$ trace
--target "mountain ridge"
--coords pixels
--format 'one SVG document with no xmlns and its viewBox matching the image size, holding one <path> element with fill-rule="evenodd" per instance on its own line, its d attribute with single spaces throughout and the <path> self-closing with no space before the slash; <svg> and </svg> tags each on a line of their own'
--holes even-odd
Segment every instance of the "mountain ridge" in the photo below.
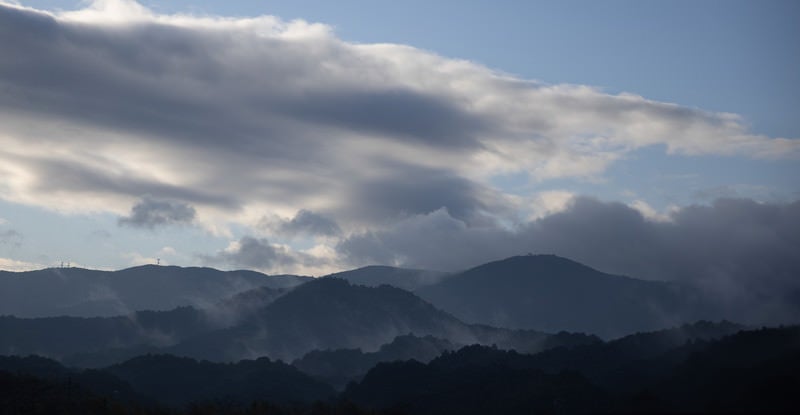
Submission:
<svg viewBox="0 0 800 415">
<path fill-rule="evenodd" d="M 240 292 L 263 286 L 274 288 L 289 288 L 300 284 L 312 278 L 292 275 L 269 275 L 247 270 L 222 271 L 206 267 L 187 267 L 152 265 L 143 265 L 115 271 L 95 270 L 71 267 L 19 272 L 0 271 L 0 315 L 13 315 L 19 317 L 52 317 L 63 316 L 86 317 L 107 317 L 123 315 L 142 310 L 166 311 L 181 306 L 203 307 Z"/>
<path fill-rule="evenodd" d="M 551 332 L 560 330 L 598 334 L 603 337 L 610 338 L 637 331 L 657 329 L 699 319 L 718 319 L 710 310 L 704 310 L 702 300 L 688 287 L 669 282 L 644 280 L 605 273 L 571 260 L 553 255 L 526 255 L 490 262 L 447 277 L 436 284 L 420 288 L 415 292 L 427 301 L 467 322 L 519 329 L 531 329 Z"/>
</svg>

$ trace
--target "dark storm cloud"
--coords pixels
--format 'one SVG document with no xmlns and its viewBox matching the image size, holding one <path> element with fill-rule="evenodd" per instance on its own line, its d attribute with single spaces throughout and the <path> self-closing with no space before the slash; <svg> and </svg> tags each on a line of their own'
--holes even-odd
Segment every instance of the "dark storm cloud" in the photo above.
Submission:
<svg viewBox="0 0 800 415">
<path fill-rule="evenodd" d="M 671 215 L 670 221 L 658 222 L 646 220 L 639 211 L 620 203 L 608 203 L 579 196 L 566 210 L 525 224 L 515 229 L 495 227 L 471 227 L 442 210 L 408 219 L 389 230 L 369 232 L 352 236 L 340 243 L 338 250 L 355 264 L 380 263 L 445 270 L 458 270 L 500 258 L 528 253 L 552 253 L 576 260 L 604 271 L 643 278 L 684 282 L 699 286 L 743 312 L 750 306 L 753 320 L 758 321 L 758 317 L 784 319 L 800 309 L 800 223 L 800 201 L 787 204 L 758 203 L 747 199 L 719 199 L 709 206 L 690 206 Z"/>
<path fill-rule="evenodd" d="M 333 220 L 327 217 L 302 208 L 292 219 L 281 221 L 275 226 L 268 223 L 264 225 L 269 228 L 276 228 L 273 230 L 280 234 L 290 236 L 302 235 L 321 236 L 336 236 L 340 234 L 341 230 L 338 224 Z"/>
<path fill-rule="evenodd" d="M 298 260 L 296 253 L 293 253 L 284 247 L 273 245 L 266 239 L 249 236 L 244 236 L 237 242 L 231 245 L 227 248 L 212 255 L 201 255 L 200 259 L 209 264 L 225 264 L 236 267 L 252 269 L 272 269 L 296 264 Z"/>
<path fill-rule="evenodd" d="M 444 146 L 453 149 L 461 147 L 481 147 L 474 137 L 486 129 L 487 120 L 473 114 L 467 114 L 443 98 L 405 90 L 352 91 L 322 93 L 305 97 L 287 106 L 287 110 L 307 120 L 356 131 L 384 134 L 391 137 L 414 140 L 422 144 L 436 146 Z"/>
<path fill-rule="evenodd" d="M 513 238 L 514 234 L 495 225 L 470 227 L 467 223 L 451 216 L 443 207 L 430 213 L 413 216 L 400 221 L 389 229 L 370 231 L 350 236 L 339 243 L 337 251 L 353 265 L 382 264 L 446 271 L 454 271 L 507 256 L 509 251 L 518 252 L 521 247 L 516 247 Z"/>
<path fill-rule="evenodd" d="M 695 205 L 684 208 L 673 214 L 668 222 L 646 221 L 638 211 L 619 203 L 605 203 L 585 198 L 578 198 L 570 209 L 532 223 L 521 232 L 526 241 L 540 250 L 549 248 L 556 252 L 580 259 L 606 270 L 654 279 L 672 280 L 715 281 L 721 279 L 767 285 L 775 281 L 799 284 L 800 258 L 796 254 L 800 249 L 800 202 L 785 204 L 758 203 L 747 199 L 719 199 L 709 206 Z"/>
<path fill-rule="evenodd" d="M 471 224 L 487 220 L 484 213 L 489 212 L 499 213 L 507 209 L 507 205 L 500 193 L 465 178 L 456 176 L 445 170 L 416 168 L 409 166 L 400 166 L 387 163 L 396 167 L 395 173 L 388 177 L 381 177 L 360 181 L 355 187 L 349 198 L 357 202 L 351 211 L 364 218 L 400 218 L 430 213 L 443 208 L 454 218 Z"/>
<path fill-rule="evenodd" d="M 179 202 L 153 199 L 149 197 L 146 197 L 132 207 L 129 216 L 119 218 L 118 223 L 121 225 L 151 229 L 162 226 L 188 224 L 195 220 L 196 212 L 194 208 L 187 204 Z"/>
</svg>

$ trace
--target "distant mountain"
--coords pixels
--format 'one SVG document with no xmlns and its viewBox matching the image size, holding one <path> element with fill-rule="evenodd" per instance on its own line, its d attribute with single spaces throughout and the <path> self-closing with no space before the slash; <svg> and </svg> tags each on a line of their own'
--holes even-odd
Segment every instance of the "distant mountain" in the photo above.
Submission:
<svg viewBox="0 0 800 415">
<path fill-rule="evenodd" d="M 389 286 L 371 287 L 351 285 L 345 280 L 334 278 L 321 278 L 300 286 L 275 301 L 239 325 L 231 328 L 217 331 L 191 339 L 175 347 L 176 354 L 208 359 L 236 360 L 245 357 L 268 356 L 289 361 L 302 356 L 311 350 L 322 349 L 358 348 L 368 351 L 376 350 L 382 345 L 403 334 L 431 335 L 442 338 L 470 338 L 472 333 L 469 327 L 450 315 L 440 311 L 409 292 Z"/>
<path fill-rule="evenodd" d="M 530 255 L 514 257 L 485 264 L 458 274 L 451 275 L 436 284 L 420 288 L 416 292 L 421 298 L 469 323 L 480 323 L 500 327 L 554 331 L 586 332 L 612 338 L 639 331 L 654 330 L 704 318 L 717 318 L 692 289 L 671 283 L 648 281 L 607 274 L 570 260 L 552 255 Z"/>
<path fill-rule="evenodd" d="M 326 277 L 345 279 L 352 284 L 374 287 L 382 285 L 388 285 L 412 291 L 425 286 L 434 284 L 449 274 L 442 272 L 425 270 L 398 268 L 386 266 L 367 266 L 361 268 L 327 275 Z"/>
<path fill-rule="evenodd" d="M 565 344 L 579 344 L 598 341 L 591 336 L 566 334 L 554 336 L 532 331 L 514 331 L 481 326 L 468 325 L 427 303 L 408 291 L 386 285 L 375 287 L 352 285 L 345 280 L 334 278 L 321 278 L 297 287 L 236 326 L 203 334 L 187 340 L 167 350 L 174 354 L 212 360 L 233 360 L 263 356 L 291 361 L 313 350 L 344 349 L 360 349 L 365 352 L 372 352 L 401 335 L 431 336 L 460 344 L 497 344 L 502 347 L 520 347 L 537 351 Z"/>
<path fill-rule="evenodd" d="M 76 268 L 54 268 L 25 272 L 12 272 L 0 271 L 0 315 L 13 315 L 19 317 L 43 317 L 66 316 L 88 317 L 125 315 L 137 310 L 168 310 L 181 306 L 207 307 L 238 293 L 260 287 L 283 289 L 293 287 L 308 281 L 310 277 L 287 275 L 270 276 L 252 271 L 221 271 L 209 268 L 146 265 L 117 271 L 101 271 Z"/>
<path fill-rule="evenodd" d="M 0 325 L 5 321 L 15 321 L 31 328 L 25 332 L 34 339 L 29 345 L 39 343 L 55 346 L 55 350 L 47 348 L 33 349 L 48 356 L 58 356 L 63 363 L 73 366 L 84 368 L 98 368 L 108 366 L 145 354 L 158 353 L 165 347 L 179 343 L 189 337 L 221 328 L 231 327 L 252 315 L 292 289 L 286 288 L 259 287 L 226 298 L 215 304 L 199 310 L 191 307 L 182 307 L 168 311 L 140 311 L 127 316 L 104 318 L 87 318 L 64 317 L 36 319 L 18 319 L 11 317 L 0 317 Z M 107 331 L 99 329 L 96 336 L 83 336 L 83 343 L 77 343 L 87 348 L 76 352 L 74 347 L 67 353 L 56 343 L 44 340 L 54 335 L 51 325 L 63 322 L 91 333 L 92 328 L 109 320 L 118 322 L 118 329 Z M 120 340 L 119 330 L 133 332 L 127 336 L 127 341 Z M 0 340 L 0 348 L 4 344 Z"/>
<path fill-rule="evenodd" d="M 9 355 L 19 355 L 36 354 L 59 359 L 76 354 L 90 355 L 96 353 L 107 353 L 112 350 L 145 350 L 172 345 L 184 338 L 193 336 L 217 327 L 209 320 L 205 314 L 191 307 L 183 307 L 168 311 L 144 311 L 117 317 L 95 317 L 91 318 L 71 317 L 21 318 L 0 315 L 0 354 Z M 123 358 L 130 354 L 122 353 Z"/>
<path fill-rule="evenodd" d="M 206 307 L 202 309 L 209 319 L 219 326 L 232 326 L 240 322 L 244 319 L 256 313 L 293 289 L 291 288 L 274 288 L 263 286 L 238 293 L 232 296 L 223 299 L 215 304 Z"/>
</svg>

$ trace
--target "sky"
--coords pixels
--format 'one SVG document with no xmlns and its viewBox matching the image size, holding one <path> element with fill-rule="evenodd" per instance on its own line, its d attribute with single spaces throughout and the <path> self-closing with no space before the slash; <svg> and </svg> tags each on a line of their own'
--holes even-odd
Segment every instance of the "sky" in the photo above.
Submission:
<svg viewBox="0 0 800 415">
<path fill-rule="evenodd" d="M 800 71 L 800 3 L 792 1 L 559 2 L 421 1 L 204 1 L 53 0 L 6 2 L 0 11 L 0 269 L 19 271 L 61 265 L 113 270 L 149 263 L 316 275 L 373 264 L 455 271 L 510 256 L 528 253 L 556 253 L 606 271 L 650 279 L 687 280 L 714 285 L 733 296 L 774 289 L 800 298 Z"/>
</svg>

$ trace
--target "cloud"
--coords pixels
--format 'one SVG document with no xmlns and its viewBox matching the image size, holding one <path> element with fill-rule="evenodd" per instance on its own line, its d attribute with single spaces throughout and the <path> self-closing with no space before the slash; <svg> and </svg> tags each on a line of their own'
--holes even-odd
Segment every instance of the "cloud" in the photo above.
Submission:
<svg viewBox="0 0 800 415">
<path fill-rule="evenodd" d="M 189 224 L 194 220 L 196 213 L 195 209 L 189 205 L 183 203 L 163 200 L 156 200 L 149 197 L 145 197 L 132 207 L 129 215 L 118 219 L 118 224 L 127 226 L 152 229 L 160 226 Z"/>
<path fill-rule="evenodd" d="M 23 235 L 19 232 L 13 229 L 8 229 L 4 230 L 0 230 L 0 245 L 3 245 L 16 247 L 20 247 L 23 239 Z"/>
<path fill-rule="evenodd" d="M 293 218 L 289 219 L 282 219 L 278 217 L 263 217 L 260 226 L 281 235 L 292 237 L 300 235 L 313 236 L 338 236 L 341 232 L 339 225 L 333 220 L 325 216 L 301 208 Z"/>
<path fill-rule="evenodd" d="M 642 214 L 641 208 L 583 197 L 575 197 L 566 209 L 511 228 L 496 226 L 470 226 L 443 210 L 409 218 L 388 229 L 357 234 L 343 240 L 336 249 L 353 265 L 378 263 L 443 270 L 459 270 L 500 258 L 528 253 L 552 253 L 570 258 L 608 272 L 650 279 L 690 283 L 710 292 L 722 302 L 727 302 L 736 313 L 749 321 L 788 320 L 800 310 L 800 255 L 800 201 L 789 203 L 760 203 L 747 199 L 719 199 L 711 205 L 695 205 L 670 211 L 652 219 Z"/>
<path fill-rule="evenodd" d="M 212 254 L 196 254 L 196 258 L 207 265 L 222 266 L 239 269 L 253 269 L 271 273 L 288 273 L 306 275 L 325 275 L 341 269 L 342 265 L 336 256 L 336 252 L 325 245 L 317 245 L 305 250 L 297 250 L 287 245 L 272 243 L 267 239 L 246 235 L 237 240 L 231 241 L 226 248 Z"/>
<path fill-rule="evenodd" d="M 0 257 L 0 270 L 18 272 L 37 270 L 45 268 L 45 266 L 41 264 L 7 258 Z"/>
<path fill-rule="evenodd" d="M 238 241 L 232 243 L 225 249 L 219 252 L 214 256 L 210 256 L 205 258 L 208 262 L 225 263 L 239 267 L 261 269 L 267 269 L 272 268 L 276 265 L 293 265 L 297 260 L 288 253 L 288 249 L 277 246 L 271 245 L 268 240 L 245 236 Z"/>
<path fill-rule="evenodd" d="M 387 226 L 395 221 L 446 209 L 455 219 L 474 225 L 499 216 L 515 216 L 513 200 L 489 183 L 496 174 L 519 174 L 532 183 L 553 178 L 594 176 L 638 148 L 661 145 L 671 154 L 708 154 L 771 158 L 798 158 L 799 140 L 766 137 L 748 132 L 745 122 L 733 114 L 709 112 L 578 85 L 551 85 L 513 77 L 467 61 L 447 58 L 405 45 L 349 43 L 338 38 L 329 26 L 297 20 L 288 22 L 269 16 L 238 18 L 158 14 L 128 0 L 102 0 L 74 12 L 43 12 L 6 3 L 0 4 L 0 37 L 15 41 L 0 43 L 0 168 L 0 199 L 66 211 L 111 212 L 122 216 L 145 193 L 157 200 L 182 200 L 196 210 L 197 221 L 212 230 L 230 223 L 253 226 L 266 211 L 288 218 L 300 210 L 325 214 L 344 231 Z M 141 223 L 151 226 L 147 215 Z"/>
</svg>

